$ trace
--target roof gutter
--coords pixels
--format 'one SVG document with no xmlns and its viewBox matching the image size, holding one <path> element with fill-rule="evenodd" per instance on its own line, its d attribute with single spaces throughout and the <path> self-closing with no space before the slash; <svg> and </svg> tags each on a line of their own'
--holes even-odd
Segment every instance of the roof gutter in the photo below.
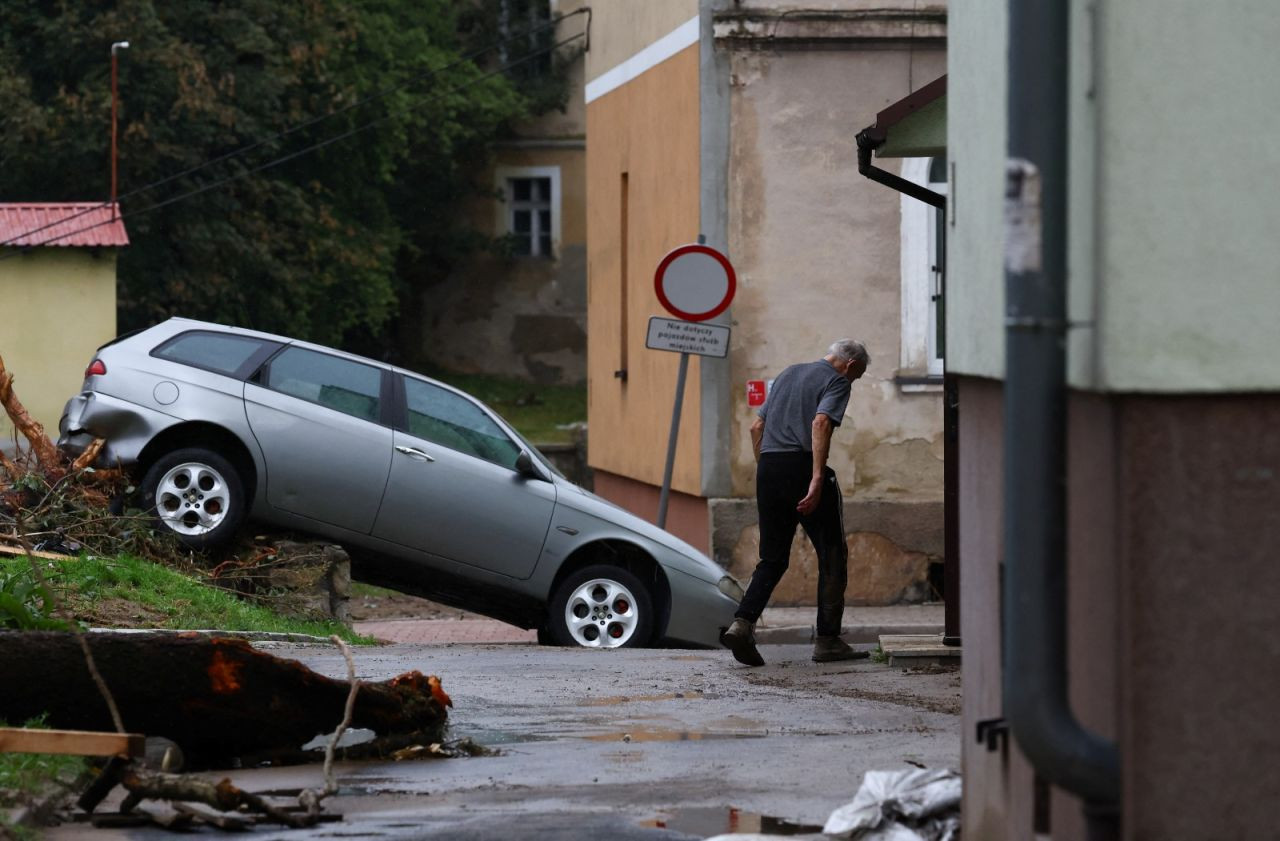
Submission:
<svg viewBox="0 0 1280 841">
<path fill-rule="evenodd" d="M 1016 741 L 1040 776 L 1084 799 L 1089 839 L 1117 838 L 1120 765 L 1117 745 L 1082 727 L 1068 701 L 1066 608 L 1066 282 L 1068 54 L 1068 0 L 1009 0 L 1008 149 L 1005 201 L 1006 378 L 1005 383 L 1005 559 L 1003 699 L 1005 716 Z"/>
<path fill-rule="evenodd" d="M 871 162 L 874 149 L 886 142 L 882 133 L 878 138 L 872 134 L 874 127 L 862 130 L 856 137 L 858 149 L 858 170 L 863 176 L 924 202 L 936 208 L 945 209 L 945 196 L 887 171 L 874 167 Z"/>
<path fill-rule="evenodd" d="M 946 196 L 872 165 L 872 153 L 887 142 L 889 130 L 945 95 L 947 88 L 947 78 L 945 75 L 929 83 L 878 113 L 874 124 L 860 131 L 855 137 L 858 150 L 858 171 L 865 177 L 940 209 L 946 209 Z"/>
</svg>

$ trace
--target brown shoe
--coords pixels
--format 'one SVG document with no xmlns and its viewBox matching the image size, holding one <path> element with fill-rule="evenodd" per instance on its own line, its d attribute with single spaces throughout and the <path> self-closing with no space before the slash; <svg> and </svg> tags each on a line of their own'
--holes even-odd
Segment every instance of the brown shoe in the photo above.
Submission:
<svg viewBox="0 0 1280 841">
<path fill-rule="evenodd" d="M 838 636 L 818 636 L 815 641 L 812 658 L 813 662 L 827 662 L 868 658 L 871 652 L 854 650 Z"/>
<path fill-rule="evenodd" d="M 754 625 L 741 618 L 735 618 L 732 624 L 721 636 L 722 643 L 730 649 L 737 661 L 749 666 L 762 666 L 765 662 L 756 647 L 754 637 Z"/>
</svg>

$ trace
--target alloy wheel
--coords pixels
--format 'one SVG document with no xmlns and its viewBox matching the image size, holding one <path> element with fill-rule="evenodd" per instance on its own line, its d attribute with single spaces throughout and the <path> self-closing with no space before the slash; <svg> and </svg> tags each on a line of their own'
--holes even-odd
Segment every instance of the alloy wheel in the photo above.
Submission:
<svg viewBox="0 0 1280 841">
<path fill-rule="evenodd" d="M 165 473 L 158 482 L 155 490 L 156 512 L 168 527 L 180 535 L 195 536 L 207 534 L 219 526 L 226 518 L 231 508 L 231 501 L 226 480 L 218 471 L 205 464 L 194 462 L 187 462 L 176 465 Z"/>
<path fill-rule="evenodd" d="M 628 588 L 616 581 L 604 578 L 596 578 L 584 582 L 572 591 L 565 606 L 565 625 L 576 643 L 585 647 L 614 648 L 624 646 L 634 634 L 640 621 L 636 598 Z"/>
</svg>

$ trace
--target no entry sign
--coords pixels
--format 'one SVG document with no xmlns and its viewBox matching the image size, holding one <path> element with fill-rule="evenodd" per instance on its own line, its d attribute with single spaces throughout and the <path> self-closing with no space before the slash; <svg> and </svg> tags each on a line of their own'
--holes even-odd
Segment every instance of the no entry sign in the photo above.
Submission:
<svg viewBox="0 0 1280 841">
<path fill-rule="evenodd" d="M 668 312 L 680 319 L 697 322 L 713 318 L 729 307 L 736 290 L 736 275 L 727 257 L 717 250 L 703 244 L 690 244 L 676 248 L 666 255 L 659 264 L 655 273 L 655 291 L 660 302 Z"/>
</svg>

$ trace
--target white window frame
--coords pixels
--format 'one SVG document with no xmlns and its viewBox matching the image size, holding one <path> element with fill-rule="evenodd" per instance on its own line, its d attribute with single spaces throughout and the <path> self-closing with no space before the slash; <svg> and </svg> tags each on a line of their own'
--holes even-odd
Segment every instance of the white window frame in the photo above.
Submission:
<svg viewBox="0 0 1280 841">
<path fill-rule="evenodd" d="M 903 194 L 900 198 L 901 218 L 900 238 L 901 308 L 902 314 L 900 360 L 900 370 L 905 375 L 941 377 L 944 372 L 944 359 L 937 356 L 936 303 L 933 297 L 940 280 L 936 271 L 937 209 L 918 199 Z M 903 158 L 901 173 L 903 178 L 946 196 L 948 185 L 928 182 L 931 158 Z"/>
<path fill-rule="evenodd" d="M 508 192 L 508 183 L 510 179 L 530 178 L 550 178 L 551 241 L 551 255 L 534 254 L 529 256 L 539 258 L 555 258 L 560 254 L 561 231 L 561 171 L 559 166 L 545 166 L 517 167 L 501 166 L 495 168 L 495 187 L 502 198 L 496 203 L 495 228 L 500 234 L 514 233 L 514 207 Z M 536 240 L 532 247 L 537 248 Z"/>
</svg>

